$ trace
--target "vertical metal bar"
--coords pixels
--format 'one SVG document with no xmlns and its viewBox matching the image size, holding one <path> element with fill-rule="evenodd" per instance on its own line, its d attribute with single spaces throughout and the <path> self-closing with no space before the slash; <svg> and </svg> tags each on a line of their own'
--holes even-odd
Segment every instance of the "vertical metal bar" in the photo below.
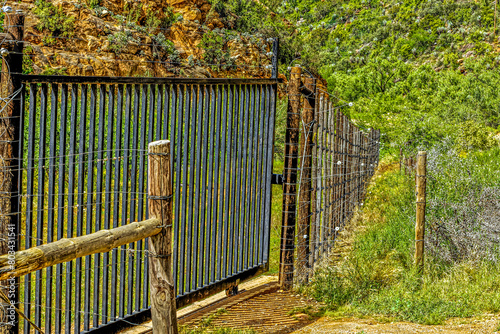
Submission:
<svg viewBox="0 0 500 334">
<path fill-rule="evenodd" d="M 250 100 L 250 92 L 249 85 L 244 85 L 244 91 L 245 103 L 243 120 L 244 128 L 242 137 L 243 141 L 243 151 L 241 152 L 242 168 L 241 195 L 239 199 L 240 217 L 240 228 L 239 268 L 239 272 L 247 268 L 247 255 L 246 250 L 249 242 L 248 227 L 249 219 L 246 208 L 248 199 L 247 197 L 249 189 L 247 183 L 248 147 L 248 123 L 250 122 L 249 118 Z"/>
<path fill-rule="evenodd" d="M 267 168 L 265 176 L 266 180 L 265 216 L 264 217 L 264 244 L 263 253 L 264 255 L 263 262 L 268 263 L 269 259 L 271 216 L 272 192 L 272 188 L 271 181 L 273 166 L 274 140 L 275 117 L 276 105 L 276 100 L 277 84 L 267 85 L 267 100 L 268 117 L 267 138 L 267 147 L 266 151 L 267 157 Z"/>
<path fill-rule="evenodd" d="M 121 225 L 126 225 L 128 217 L 127 215 L 128 207 L 129 182 L 130 164 L 129 156 L 130 152 L 129 148 L 130 146 L 130 134 L 132 107 L 131 105 L 132 85 L 126 85 L 125 90 L 125 125 L 123 130 L 124 134 L 123 151 L 123 165 L 122 198 L 122 204 Z M 119 296 L 120 294 L 119 303 L 119 317 L 122 318 L 125 316 L 126 283 L 127 275 L 126 267 L 127 261 L 126 263 L 127 256 L 126 245 L 123 245 L 120 254 L 120 285 Z"/>
<path fill-rule="evenodd" d="M 226 245 L 223 241 L 226 235 L 226 222 L 224 219 L 224 211 L 225 203 L 224 199 L 225 183 L 224 173 L 226 169 L 225 166 L 226 160 L 226 150 L 228 123 L 227 124 L 228 113 L 230 117 L 230 112 L 228 112 L 228 86 L 223 86 L 223 94 L 219 91 L 218 101 L 221 106 L 222 104 L 222 112 L 223 118 L 221 126 L 222 130 L 221 134 L 222 138 L 221 149 L 220 184 L 220 188 L 219 192 L 216 192 L 219 205 L 218 230 L 218 243 L 219 241 L 218 254 L 217 281 L 225 277 L 225 265 L 226 257 L 225 253 L 226 249 Z M 219 106 L 219 111 L 221 110 Z"/>
<path fill-rule="evenodd" d="M 244 85 L 240 85 L 238 88 L 240 91 L 240 113 L 237 121 L 239 127 L 235 137 L 238 141 L 238 148 L 236 156 L 238 160 L 237 174 L 238 180 L 237 179 L 236 193 L 233 194 L 235 205 L 233 206 L 234 210 L 232 215 L 236 216 L 237 222 L 235 229 L 238 228 L 238 237 L 233 241 L 238 244 L 234 246 L 235 255 L 234 253 L 233 273 L 241 271 L 243 267 L 243 252 L 244 242 L 243 238 L 244 224 L 244 216 L 241 216 L 245 209 L 241 207 L 242 203 L 241 198 L 245 191 L 245 189 L 242 190 L 243 162 L 244 163 L 243 157 L 246 149 L 245 133 L 247 129 L 247 123 L 245 111 L 246 99 L 246 91 Z"/>
<path fill-rule="evenodd" d="M 319 258 L 321 252 L 322 246 L 322 223 L 324 219 L 323 206 L 324 182 L 324 141 L 323 137 L 324 131 L 324 113 L 323 102 L 324 96 L 321 92 L 319 96 L 319 101 L 317 101 L 318 107 L 318 131 L 317 140 L 319 160 L 317 163 L 317 176 L 316 209 L 317 213 L 316 218 L 316 234 L 315 238 L 316 242 L 315 251 L 315 258 Z"/>
<path fill-rule="evenodd" d="M 137 84 L 134 87 L 134 103 L 133 126 L 131 160 L 130 195 L 131 193 L 130 204 L 130 209 L 128 218 L 130 222 L 136 221 L 136 213 L 138 200 L 137 185 L 137 177 L 138 171 L 137 169 L 139 133 L 139 126 L 141 122 L 140 110 L 141 106 L 141 86 Z M 131 252 L 128 257 L 128 280 L 127 285 L 128 289 L 127 302 L 127 314 L 132 314 L 134 305 L 133 303 L 134 295 L 134 257 L 133 252 L 136 248 L 134 242 L 128 245 Z M 147 103 L 146 102 L 145 94 L 147 94 L 147 86 L 143 86 L 143 104 Z"/>
<path fill-rule="evenodd" d="M 199 229 L 198 231 L 199 224 L 198 220 L 199 216 L 199 200 L 200 166 L 201 155 L 200 157 L 201 141 L 202 115 L 200 115 L 199 101 L 201 101 L 200 86 L 196 85 L 197 86 L 191 86 L 193 91 L 192 97 L 193 119 L 191 134 L 191 148 L 190 153 L 191 161 L 189 167 L 190 176 L 189 189 L 189 199 L 190 203 L 189 207 L 190 223 L 190 230 L 192 230 L 191 240 L 192 244 L 192 264 L 191 270 L 189 271 L 191 280 L 191 291 L 196 288 L 197 277 L 198 259 Z M 187 254 L 191 253 L 189 250 Z"/>
<path fill-rule="evenodd" d="M 46 242 L 49 243 L 53 241 L 54 234 L 55 204 L 56 196 L 55 192 L 56 176 L 56 160 L 57 138 L 58 103 L 58 88 L 57 84 L 51 84 L 51 95 L 50 102 L 51 108 L 49 144 L 49 155 L 45 161 L 41 160 L 43 164 L 48 164 L 48 184 L 47 227 L 47 237 Z M 52 329 L 52 299 L 53 271 L 51 266 L 46 269 L 45 286 L 46 290 L 45 313 L 45 330 L 50 333 Z"/>
<path fill-rule="evenodd" d="M 75 190 L 75 156 L 77 145 L 78 104 L 78 85 L 72 83 L 71 88 L 71 109 L 70 132 L 70 136 L 68 158 L 68 191 L 67 204 L 68 208 L 67 229 L 66 237 L 71 238 L 73 237 L 74 214 Z M 73 296 L 72 292 L 73 286 L 73 261 L 66 263 L 66 278 L 65 301 L 65 332 L 68 334 L 71 332 L 71 322 L 73 310 Z"/>
<path fill-rule="evenodd" d="M 337 162 L 340 161 L 339 150 L 339 135 L 338 137 L 339 129 L 339 114 L 337 111 L 335 114 L 334 141 L 334 153 L 333 157 L 334 171 L 334 189 L 335 195 L 334 199 L 335 203 L 335 218 L 334 216 L 335 222 L 334 226 L 335 232 L 335 239 L 341 226 L 339 225 L 340 219 L 340 212 L 339 208 L 340 200 L 340 193 L 339 189 L 340 183 L 339 174 L 340 167 Z"/>
<path fill-rule="evenodd" d="M 269 123 L 269 118 L 267 106 L 267 100 L 268 98 L 267 85 L 262 86 L 261 106 L 263 113 L 263 120 L 261 121 L 262 127 L 260 138 L 261 160 L 261 172 L 259 178 L 262 182 L 258 189 L 261 189 L 259 203 L 259 210 L 260 214 L 259 219 L 259 239 L 258 243 L 259 247 L 258 257 L 259 265 L 264 264 L 264 252 L 265 234 L 266 222 L 265 224 L 266 216 L 267 180 L 266 176 L 267 170 L 267 134 Z"/>
<path fill-rule="evenodd" d="M 325 173 L 326 174 L 325 181 L 325 211 L 324 230 L 324 234 L 325 238 L 323 251 L 325 252 L 328 250 L 330 234 L 331 208 L 331 164 L 332 166 L 331 159 L 330 151 L 331 143 L 331 138 L 330 134 L 331 128 L 331 114 L 330 110 L 328 106 L 328 98 L 325 94 L 324 101 L 325 123 L 326 130 L 325 147 L 326 156 L 325 161 L 326 168 Z"/>
<path fill-rule="evenodd" d="M 190 89 L 185 86 L 185 106 L 184 104 L 185 115 L 184 122 L 180 128 L 184 128 L 184 143 L 183 151 L 182 186 L 181 220 L 180 226 L 181 230 L 180 245 L 179 251 L 181 255 L 179 278 L 180 280 L 180 290 L 182 294 L 187 291 L 189 291 L 189 280 L 187 283 L 187 289 L 185 279 L 189 269 L 189 264 L 190 258 L 188 252 L 190 251 L 189 246 L 186 250 L 186 232 L 187 224 L 186 220 L 188 184 L 187 186 L 188 178 L 188 169 L 189 164 L 188 160 L 189 148 L 189 137 L 190 115 Z M 185 271 L 186 260 L 188 269 Z M 178 107 L 183 108 L 182 104 Z"/>
<path fill-rule="evenodd" d="M 113 159 L 114 163 L 113 208 L 113 228 L 119 227 L 120 213 L 120 189 L 121 181 L 120 183 L 121 169 L 121 154 L 122 134 L 125 132 L 122 128 L 123 102 L 123 92 L 124 88 L 122 84 L 117 85 L 117 96 L 116 123 L 114 132 L 116 133 L 114 152 Z M 118 249 L 113 249 L 112 253 L 111 276 L 111 290 L 110 313 L 110 321 L 116 320 L 117 289 L 118 283 Z M 123 281 L 119 283 L 123 287 Z"/>
<path fill-rule="evenodd" d="M 149 94 L 148 96 L 148 85 L 142 85 L 142 100 L 140 137 L 139 156 L 139 191 L 138 195 L 139 199 L 138 204 L 137 222 L 146 219 L 147 209 L 145 213 L 145 194 L 147 190 L 145 183 L 148 179 L 144 177 L 147 173 L 145 156 L 148 144 L 147 140 L 152 139 L 152 130 L 148 131 L 154 124 L 154 119 L 155 101 L 155 95 L 156 91 L 154 83 L 149 86 Z M 135 311 L 139 311 L 141 308 L 141 289 L 142 267 L 143 257 L 141 256 L 142 252 L 138 252 L 135 256 L 135 269 L 136 273 L 135 290 Z M 143 250 L 143 241 L 140 239 L 137 243 L 137 250 L 139 251 Z M 149 116 L 148 113 L 148 108 L 147 99 L 149 97 Z M 146 138 L 146 131 L 150 134 Z M 149 129 L 147 126 L 149 122 Z"/>
<path fill-rule="evenodd" d="M 197 164 L 196 169 L 197 173 L 196 188 L 196 201 L 195 222 L 199 227 L 199 235 L 198 239 L 199 243 L 199 252 L 197 275 L 194 286 L 197 287 L 202 287 L 204 274 L 203 269 L 203 262 L 206 256 L 204 252 L 205 248 L 205 227 L 207 223 L 205 217 L 206 177 L 207 179 L 206 164 L 207 142 L 209 120 L 207 115 L 209 114 L 208 110 L 205 107 L 205 102 L 208 101 L 208 97 L 206 93 L 206 86 L 199 86 L 198 105 L 198 123 L 197 136 L 198 140 L 197 149 Z M 201 180 L 201 174 L 203 174 L 203 178 Z"/>
<path fill-rule="evenodd" d="M 32 248 L 33 225 L 34 203 L 33 205 L 34 195 L 34 171 L 35 167 L 34 160 L 36 138 L 37 90 L 37 84 L 32 83 L 30 86 L 29 109 L 28 139 L 27 156 L 27 176 L 26 193 L 28 196 L 26 206 L 26 222 L 25 231 L 26 235 L 25 240 L 25 249 Z M 24 312 L 27 317 L 31 317 L 31 293 L 24 293 Z M 31 282 L 32 274 L 25 275 L 24 291 L 31 291 Z M 24 333 L 28 334 L 30 330 L 30 324 L 26 319 L 24 322 Z"/>
<path fill-rule="evenodd" d="M 253 264 L 254 266 L 259 264 L 259 250 L 258 250 L 260 231 L 260 205 L 261 183 L 262 180 L 261 175 L 261 163 L 262 155 L 261 151 L 262 141 L 262 133 L 264 118 L 262 110 L 262 102 L 263 98 L 262 85 L 257 85 L 256 114 L 257 117 L 255 131 L 255 136 L 252 140 L 255 142 L 254 169 L 254 175 L 253 179 L 256 180 L 255 189 L 252 212 L 253 217 L 252 220 L 255 227 L 254 229 L 253 242 L 253 257 L 254 259 Z"/>
<path fill-rule="evenodd" d="M 224 213 L 224 241 L 223 246 L 224 252 L 224 256 L 222 272 L 223 277 L 228 277 L 230 265 L 229 258 L 230 249 L 229 245 L 230 239 L 229 240 L 230 226 L 230 190 L 231 182 L 230 180 L 232 172 L 232 144 L 233 138 L 232 134 L 233 124 L 234 96 L 234 85 L 229 85 L 229 103 L 227 113 L 228 111 L 228 131 L 226 145 L 227 156 L 226 157 L 226 162 L 225 175 L 225 184 Z M 226 99 L 224 103 L 226 106 Z"/>
<path fill-rule="evenodd" d="M 335 218 L 335 198 L 334 200 L 335 193 L 334 189 L 335 183 L 335 166 L 334 162 L 335 142 L 335 115 L 332 102 L 328 101 L 328 106 L 330 117 L 329 135 L 330 137 L 329 153 L 330 165 L 331 166 L 330 171 L 330 208 L 329 231 L 330 236 L 329 241 L 329 250 L 333 247 L 335 239 L 335 232 L 334 228 Z"/>
<path fill-rule="evenodd" d="M 238 189 L 236 188 L 239 171 L 238 166 L 238 153 L 239 121 L 240 121 L 238 111 L 240 108 L 240 86 L 238 85 L 233 86 L 234 92 L 234 97 L 233 108 L 230 114 L 234 115 L 231 131 L 235 131 L 229 136 L 231 139 L 231 163 L 232 167 L 228 170 L 231 176 L 231 184 L 230 197 L 229 201 L 230 205 L 226 214 L 230 215 L 230 225 L 228 245 L 229 256 L 228 259 L 228 275 L 231 275 L 235 273 L 236 253 L 236 241 L 238 226 L 237 228 L 238 221 L 235 222 L 237 194 Z"/>
<path fill-rule="evenodd" d="M 278 66 L 279 46 L 279 40 L 276 36 L 273 40 L 272 49 L 273 56 L 272 57 L 272 73 L 271 77 L 273 78 L 277 78 L 278 76 Z"/>
<path fill-rule="evenodd" d="M 67 116 L 68 94 L 68 86 L 62 83 L 61 96 L 60 132 L 59 137 L 59 164 L 58 205 L 57 241 L 63 238 L 65 218 L 65 183 L 65 177 L 61 177 L 62 175 L 66 176 L 66 148 Z M 60 333 L 62 322 L 61 316 L 62 306 L 62 290 L 63 286 L 62 277 L 63 265 L 59 263 L 56 267 L 56 282 L 55 309 L 54 307 L 55 315 L 55 327 L 54 329 L 56 333 Z M 68 211 L 72 210 L 68 207 Z"/>
<path fill-rule="evenodd" d="M 99 86 L 99 119 L 97 139 L 98 139 L 97 156 L 96 194 L 95 197 L 95 231 L 99 231 L 101 229 L 102 217 L 102 201 L 103 179 L 103 156 L 105 137 L 105 130 L 106 126 L 105 122 L 106 118 L 106 85 L 103 84 Z M 99 308 L 100 300 L 100 288 L 102 283 L 100 272 L 100 264 L 101 254 L 94 254 L 93 287 L 93 310 L 92 308 L 93 316 L 93 327 L 97 327 L 99 324 L 99 316 L 100 312 Z"/>
<path fill-rule="evenodd" d="M 309 247 L 310 251 L 308 261 L 309 268 L 314 272 L 315 255 L 317 241 L 316 236 L 317 227 L 316 223 L 318 212 L 317 208 L 318 178 L 318 116 L 319 103 L 318 99 L 319 91 L 317 84 L 314 90 L 314 104 L 313 117 L 314 121 L 313 128 L 311 135 L 312 136 L 311 143 L 312 147 L 311 158 L 312 165 L 311 174 L 311 213 L 310 236 Z"/>
<path fill-rule="evenodd" d="M 163 139 L 164 138 L 168 139 L 168 127 L 169 123 L 168 121 L 169 117 L 168 102 L 168 90 L 169 86 L 167 85 L 165 88 L 165 94 L 167 98 L 165 100 L 165 106 L 163 106 L 163 85 L 157 85 L 158 88 L 156 96 L 156 131 L 154 136 L 155 140 L 160 140 L 162 137 L 162 124 L 165 130 Z M 163 124 L 161 119 L 166 119 Z M 163 118 L 164 113 L 165 117 Z"/>
<path fill-rule="evenodd" d="M 221 232 L 222 234 L 220 223 L 217 223 L 218 213 L 218 207 L 220 202 L 219 197 L 219 162 L 223 157 L 220 153 L 221 125 L 222 108 L 222 85 L 211 86 L 211 111 L 214 115 L 216 111 L 217 113 L 215 122 L 212 126 L 211 145 L 211 159 L 210 166 L 214 164 L 213 169 L 214 175 L 210 178 L 213 185 L 213 195 L 208 199 L 213 203 L 211 220 L 212 222 L 212 242 L 211 253 L 210 282 L 220 279 L 220 265 Z M 215 148 L 212 144 L 215 136 Z M 216 274 L 216 264 L 217 266 L 217 277 Z"/>
<path fill-rule="evenodd" d="M 249 135 L 249 144 L 247 157 L 248 163 L 247 193 L 248 197 L 244 202 L 246 206 L 247 223 L 249 230 L 245 252 L 245 268 L 248 268 L 253 265 L 253 256 L 252 258 L 253 250 L 254 228 L 254 213 L 253 208 L 254 204 L 255 184 L 256 180 L 254 175 L 255 169 L 254 165 L 256 159 L 254 158 L 255 148 L 254 144 L 255 140 L 255 136 L 254 132 L 257 127 L 255 123 L 255 109 L 256 105 L 255 101 L 256 89 L 256 85 L 250 85 L 250 94 L 249 96 L 251 101 L 250 110 L 250 114 L 248 120 L 250 122 Z"/>
<path fill-rule="evenodd" d="M 88 89 L 87 85 L 82 85 L 81 89 L 80 108 L 79 112 L 80 118 L 79 137 L 80 135 L 78 154 L 78 179 L 77 202 L 77 224 L 76 235 L 80 237 L 83 233 L 84 198 L 85 180 L 85 164 L 84 166 L 87 139 L 86 141 L 87 127 L 87 95 Z M 82 258 L 76 259 L 75 298 L 75 316 L 74 333 L 76 334 L 80 333 L 81 323 L 81 315 L 82 273 Z"/>
<path fill-rule="evenodd" d="M 109 85 L 108 96 L 107 123 L 106 153 L 106 168 L 105 191 L 104 227 L 104 229 L 110 229 L 111 225 L 111 215 L 112 211 L 111 206 L 113 188 L 112 190 L 113 160 L 113 155 L 114 133 L 122 130 L 116 131 L 114 125 L 114 121 L 117 116 L 115 113 L 115 85 Z M 103 257 L 102 300 L 102 323 L 104 324 L 108 322 L 109 294 L 109 258 L 110 253 L 104 253 Z M 119 177 L 115 178 L 115 183 L 119 183 Z M 116 281 L 111 280 L 111 285 L 115 285 Z M 118 189 L 115 193 L 115 198 L 118 193 Z M 117 139 L 119 136 L 117 132 Z"/>
<path fill-rule="evenodd" d="M 94 184 L 94 166 L 95 144 L 96 113 L 97 107 L 97 86 L 92 83 L 90 93 L 89 134 L 88 141 L 89 147 L 87 153 L 87 196 L 86 211 L 86 234 L 92 233 L 93 229 L 93 206 Z M 90 301 L 91 295 L 91 281 L 92 277 L 91 262 L 91 256 L 85 256 L 85 283 L 84 306 L 84 330 L 89 330 L 90 326 L 91 305 Z"/>
<path fill-rule="evenodd" d="M 44 192 L 45 184 L 45 163 L 46 165 L 45 156 L 46 143 L 47 107 L 47 85 L 42 83 L 41 88 L 40 117 L 40 127 L 39 146 L 38 179 L 37 215 L 37 247 L 43 243 L 44 231 L 44 208 L 45 190 Z M 39 327 L 41 327 L 42 300 L 42 272 L 40 269 L 36 274 L 35 301 L 35 324 Z"/>
<path fill-rule="evenodd" d="M 155 94 L 156 94 L 156 113 L 161 115 L 156 120 L 161 123 L 163 88 L 162 90 L 162 85 L 150 84 L 150 91 L 150 99 L 149 118 L 148 141 L 144 143 L 144 154 L 146 154 L 145 150 L 149 143 L 153 142 L 155 137 L 154 131 L 155 107 Z M 149 281 L 148 277 L 149 269 L 149 257 L 145 251 L 146 255 L 142 257 L 144 264 L 144 275 L 142 284 L 142 309 L 147 309 L 149 304 L 148 298 L 149 292 Z M 149 193 L 149 185 L 147 179 L 143 181 L 145 188 L 144 196 Z M 149 250 L 149 238 L 144 241 L 144 250 Z M 161 124 L 157 125 L 157 129 L 159 132 L 156 138 L 161 137 Z M 144 218 L 149 219 L 149 211 L 146 207 Z M 144 166 L 144 173 L 145 175 L 148 167 Z M 155 88 L 158 87 L 158 91 L 155 93 Z M 146 159 L 146 165 L 150 159 Z M 147 201 L 143 204 L 147 206 Z M 138 312 L 141 308 L 137 307 Z"/>
<path fill-rule="evenodd" d="M 176 295 L 177 295 L 184 291 L 181 287 L 181 281 L 183 266 L 181 266 L 184 254 L 181 250 L 180 246 L 183 242 L 180 242 L 180 226 L 181 222 L 180 217 L 181 189 L 182 152 L 183 144 L 182 138 L 183 120 L 183 108 L 184 86 L 172 86 L 172 106 L 173 118 L 171 132 L 173 135 L 175 132 L 175 126 L 177 125 L 177 134 L 175 138 L 178 142 L 173 147 L 173 153 L 175 156 L 175 189 L 174 191 L 175 197 L 174 232 L 174 244 L 173 265 L 174 283 L 176 287 Z M 179 98 L 179 105 L 177 105 L 177 94 Z M 177 116 L 178 125 L 175 121 Z"/>
<path fill-rule="evenodd" d="M 217 213 L 213 214 L 213 210 L 217 211 L 217 199 L 213 200 L 218 194 L 212 190 L 216 187 L 218 180 L 214 175 L 214 163 L 218 165 L 219 161 L 218 152 L 218 146 L 215 150 L 214 138 L 217 134 L 217 142 L 219 139 L 218 132 L 215 131 L 216 127 L 216 116 L 219 122 L 217 123 L 220 128 L 220 113 L 215 114 L 216 110 L 216 101 L 214 93 L 214 86 L 210 84 L 210 96 L 207 91 L 205 94 L 207 103 L 206 106 L 205 111 L 210 117 L 212 119 L 210 129 L 210 149 L 208 167 L 207 212 L 207 235 L 205 245 L 206 246 L 205 253 L 205 285 L 207 285 L 215 280 L 215 269 L 216 249 L 217 241 L 216 237 L 217 225 Z M 215 154 L 216 156 L 214 161 Z"/>
<path fill-rule="evenodd" d="M 209 131 L 210 124 L 214 124 L 213 115 L 210 108 L 211 96 L 209 93 L 208 84 L 203 87 L 204 91 L 204 106 L 203 110 L 204 116 L 204 130 L 203 145 L 202 168 L 203 175 L 201 199 L 201 210 L 200 215 L 202 218 L 202 226 L 206 226 L 203 244 L 204 262 L 200 260 L 200 265 L 199 272 L 204 274 L 199 277 L 198 286 L 208 285 L 209 281 L 209 265 L 212 258 L 210 252 L 210 239 L 212 226 L 210 205 L 211 205 L 212 171 L 212 164 L 208 165 L 207 155 L 209 150 L 211 151 L 210 156 L 212 161 L 212 142 L 209 147 L 208 137 L 214 133 Z M 209 203 L 207 204 L 207 198 Z"/>
</svg>

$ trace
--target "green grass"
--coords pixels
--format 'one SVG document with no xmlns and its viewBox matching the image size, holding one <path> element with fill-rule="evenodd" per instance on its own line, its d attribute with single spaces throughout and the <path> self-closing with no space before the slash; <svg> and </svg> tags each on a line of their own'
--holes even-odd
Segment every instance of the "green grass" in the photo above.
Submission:
<svg viewBox="0 0 500 334">
<path fill-rule="evenodd" d="M 358 226 L 358 234 L 354 237 L 351 252 L 335 266 L 321 269 L 316 273 L 312 283 L 305 291 L 328 305 L 329 313 L 336 316 L 361 315 L 379 315 L 391 317 L 395 319 L 427 324 L 439 324 L 452 317 L 469 317 L 485 313 L 500 312 L 500 299 L 498 294 L 500 286 L 500 266 L 493 261 L 465 259 L 451 263 L 442 261 L 439 256 L 426 253 L 423 273 L 419 273 L 413 265 L 415 208 L 414 187 L 414 178 L 400 174 L 398 166 L 394 164 L 373 181 L 369 189 L 364 211 L 360 220 L 353 223 Z M 474 182 L 483 186 L 494 186 L 500 184 L 500 168 L 498 164 L 499 148 L 488 151 L 472 153 L 466 158 L 460 158 L 471 167 L 467 170 L 460 170 L 452 168 L 456 162 L 442 155 L 445 173 L 441 174 L 441 179 L 433 179 L 428 186 L 428 198 L 433 200 L 448 199 L 461 200 L 455 192 L 455 186 L 463 186 L 462 173 L 469 174 Z M 428 216 L 435 214 L 433 207 L 428 210 Z"/>
</svg>

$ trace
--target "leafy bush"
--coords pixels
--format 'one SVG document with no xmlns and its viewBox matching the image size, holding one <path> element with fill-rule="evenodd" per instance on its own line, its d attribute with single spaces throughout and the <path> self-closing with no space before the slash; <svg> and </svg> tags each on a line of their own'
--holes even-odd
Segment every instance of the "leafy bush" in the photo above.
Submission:
<svg viewBox="0 0 500 334">
<path fill-rule="evenodd" d="M 228 69 L 234 64 L 230 56 L 230 51 L 227 45 L 229 35 L 226 32 L 223 36 L 214 31 L 207 31 L 203 36 L 198 46 L 204 51 L 203 55 L 203 59 L 207 65 L 212 67 L 213 70 Z"/>
<path fill-rule="evenodd" d="M 140 41 L 134 38 L 133 33 L 129 30 L 125 30 L 127 31 L 119 31 L 114 33 L 107 36 L 109 43 L 110 41 L 110 47 L 109 45 L 110 50 L 116 53 L 120 53 L 126 48 L 128 44 L 132 42 L 139 43 Z"/>
<path fill-rule="evenodd" d="M 43 0 L 36 0 L 33 12 L 39 20 L 39 22 L 36 26 L 37 30 L 42 31 L 46 31 L 50 32 L 53 36 L 60 36 L 71 37 L 73 34 L 75 18 L 66 15 L 61 9 L 56 7 L 50 2 Z"/>
<path fill-rule="evenodd" d="M 460 125 L 458 138 L 457 142 L 459 149 L 464 151 L 477 150 L 483 150 L 498 146 L 498 142 L 494 139 L 491 132 L 486 127 L 482 126 L 477 123 L 473 121 L 466 121 Z"/>
</svg>

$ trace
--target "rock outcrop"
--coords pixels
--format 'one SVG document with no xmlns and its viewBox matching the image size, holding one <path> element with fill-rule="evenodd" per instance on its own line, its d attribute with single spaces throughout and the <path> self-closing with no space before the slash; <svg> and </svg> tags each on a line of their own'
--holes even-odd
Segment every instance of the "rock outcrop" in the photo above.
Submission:
<svg viewBox="0 0 500 334">
<path fill-rule="evenodd" d="M 85 2 L 55 0 L 50 2 L 68 17 L 74 18 L 73 29 L 67 34 L 52 32 L 48 29 L 39 29 L 40 18 L 34 13 L 35 1 L 25 0 L 15 4 L 14 9 L 21 9 L 26 13 L 25 32 L 27 63 L 28 70 L 34 73 L 57 73 L 73 75 L 122 76 L 197 76 L 206 77 L 231 76 L 261 77 L 270 75 L 266 67 L 270 62 L 268 42 L 255 43 L 256 38 L 235 34 L 225 41 L 225 48 L 230 56 L 231 64 L 241 65 L 228 68 L 206 64 L 203 60 L 204 51 L 200 44 L 204 34 L 210 30 L 224 31 L 224 26 L 219 17 L 206 0 L 162 0 L 158 1 L 146 0 L 102 0 L 92 7 Z M 158 38 L 159 33 L 174 44 L 172 48 L 165 50 Z M 172 12 L 176 19 L 165 28 L 157 24 L 172 17 Z"/>
</svg>

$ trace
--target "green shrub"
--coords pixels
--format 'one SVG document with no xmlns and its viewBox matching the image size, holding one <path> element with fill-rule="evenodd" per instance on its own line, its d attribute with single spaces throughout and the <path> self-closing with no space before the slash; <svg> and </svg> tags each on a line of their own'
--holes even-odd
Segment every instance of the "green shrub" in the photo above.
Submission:
<svg viewBox="0 0 500 334">
<path fill-rule="evenodd" d="M 498 142 L 492 136 L 493 132 L 487 128 L 473 121 L 469 120 L 461 124 L 459 130 L 459 134 L 457 143 L 460 150 L 466 151 L 475 150 L 484 150 L 489 149 L 495 146 L 498 146 Z"/>
<path fill-rule="evenodd" d="M 57 37 L 57 36 L 61 36 L 70 37 L 73 35 L 75 18 L 67 15 L 61 9 L 56 7 L 50 2 L 43 0 L 36 0 L 33 12 L 38 18 L 39 22 L 36 26 L 37 30 L 41 31 L 46 31 Z"/>
<path fill-rule="evenodd" d="M 126 48 L 128 44 L 132 42 L 139 43 L 140 41 L 134 38 L 133 33 L 129 30 L 125 30 L 127 31 L 120 31 L 116 32 L 113 34 L 108 35 L 107 38 L 110 44 L 109 49 L 110 47 L 110 50 L 116 53 L 121 53 Z"/>
</svg>

